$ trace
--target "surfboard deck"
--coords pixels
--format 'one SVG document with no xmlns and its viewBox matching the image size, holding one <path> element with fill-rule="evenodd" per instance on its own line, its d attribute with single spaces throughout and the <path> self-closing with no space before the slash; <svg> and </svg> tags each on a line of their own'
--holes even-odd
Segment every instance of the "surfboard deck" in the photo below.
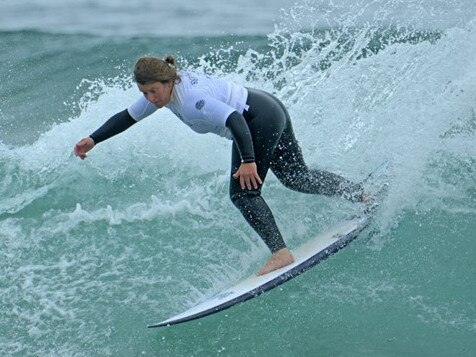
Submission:
<svg viewBox="0 0 476 357">
<path fill-rule="evenodd" d="M 358 236 L 361 231 L 369 225 L 372 214 L 368 212 L 362 216 L 344 221 L 332 228 L 318 235 L 314 238 L 292 251 L 296 262 L 292 264 L 261 276 L 254 275 L 192 307 L 186 311 L 155 324 L 149 325 L 149 328 L 168 326 L 193 320 L 222 311 L 235 305 L 246 301 L 272 289 L 297 276 L 314 266 L 342 248 Z"/>
</svg>

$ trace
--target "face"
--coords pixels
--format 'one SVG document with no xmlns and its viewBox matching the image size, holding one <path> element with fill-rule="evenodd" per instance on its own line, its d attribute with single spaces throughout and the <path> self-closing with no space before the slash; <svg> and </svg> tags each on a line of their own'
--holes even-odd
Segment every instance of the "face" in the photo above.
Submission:
<svg viewBox="0 0 476 357">
<path fill-rule="evenodd" d="M 145 85 L 139 84 L 138 85 L 139 90 L 143 93 L 147 100 L 154 104 L 156 107 L 161 108 L 167 104 L 171 100 L 172 92 L 173 82 L 162 83 L 160 82 L 152 82 L 154 83 L 143 84 Z"/>
</svg>

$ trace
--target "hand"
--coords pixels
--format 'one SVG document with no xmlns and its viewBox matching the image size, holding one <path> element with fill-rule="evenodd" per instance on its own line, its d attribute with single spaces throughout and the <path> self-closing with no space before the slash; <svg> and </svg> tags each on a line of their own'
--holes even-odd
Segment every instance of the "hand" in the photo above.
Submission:
<svg viewBox="0 0 476 357">
<path fill-rule="evenodd" d="M 81 140 L 75 145 L 74 150 L 74 155 L 80 157 L 83 161 L 87 156 L 87 152 L 91 150 L 95 145 L 94 141 L 91 137 L 86 137 Z"/>
<path fill-rule="evenodd" d="M 248 188 L 250 191 L 252 188 L 257 189 L 263 183 L 259 176 L 257 171 L 257 167 L 255 163 L 252 163 L 242 163 L 237 171 L 233 174 L 233 178 L 240 180 L 240 185 L 242 189 Z"/>
</svg>

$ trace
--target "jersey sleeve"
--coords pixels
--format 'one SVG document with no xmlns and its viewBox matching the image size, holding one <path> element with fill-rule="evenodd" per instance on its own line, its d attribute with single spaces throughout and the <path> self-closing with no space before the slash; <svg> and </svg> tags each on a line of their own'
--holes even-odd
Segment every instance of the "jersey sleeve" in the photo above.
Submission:
<svg viewBox="0 0 476 357">
<path fill-rule="evenodd" d="M 152 103 L 147 100 L 144 96 L 141 96 L 137 101 L 130 106 L 127 110 L 130 115 L 135 121 L 139 121 L 154 113 L 158 108 Z"/>
<path fill-rule="evenodd" d="M 194 120 L 202 121 L 207 123 L 207 126 L 215 126 L 223 128 L 226 128 L 226 121 L 230 114 L 237 110 L 229 105 L 217 99 L 216 99 L 205 93 L 196 92 L 190 95 L 184 106 L 184 113 L 187 117 L 194 118 Z"/>
</svg>

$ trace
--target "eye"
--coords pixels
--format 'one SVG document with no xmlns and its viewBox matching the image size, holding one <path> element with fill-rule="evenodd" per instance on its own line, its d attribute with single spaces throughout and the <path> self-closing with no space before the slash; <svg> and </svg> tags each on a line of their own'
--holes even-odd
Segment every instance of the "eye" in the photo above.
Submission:
<svg viewBox="0 0 476 357">
<path fill-rule="evenodd" d="M 145 91 L 142 92 L 145 97 L 147 98 L 148 97 L 148 93 L 149 94 L 155 95 L 156 93 L 157 92 L 153 89 L 149 89 L 151 90 Z"/>
</svg>

